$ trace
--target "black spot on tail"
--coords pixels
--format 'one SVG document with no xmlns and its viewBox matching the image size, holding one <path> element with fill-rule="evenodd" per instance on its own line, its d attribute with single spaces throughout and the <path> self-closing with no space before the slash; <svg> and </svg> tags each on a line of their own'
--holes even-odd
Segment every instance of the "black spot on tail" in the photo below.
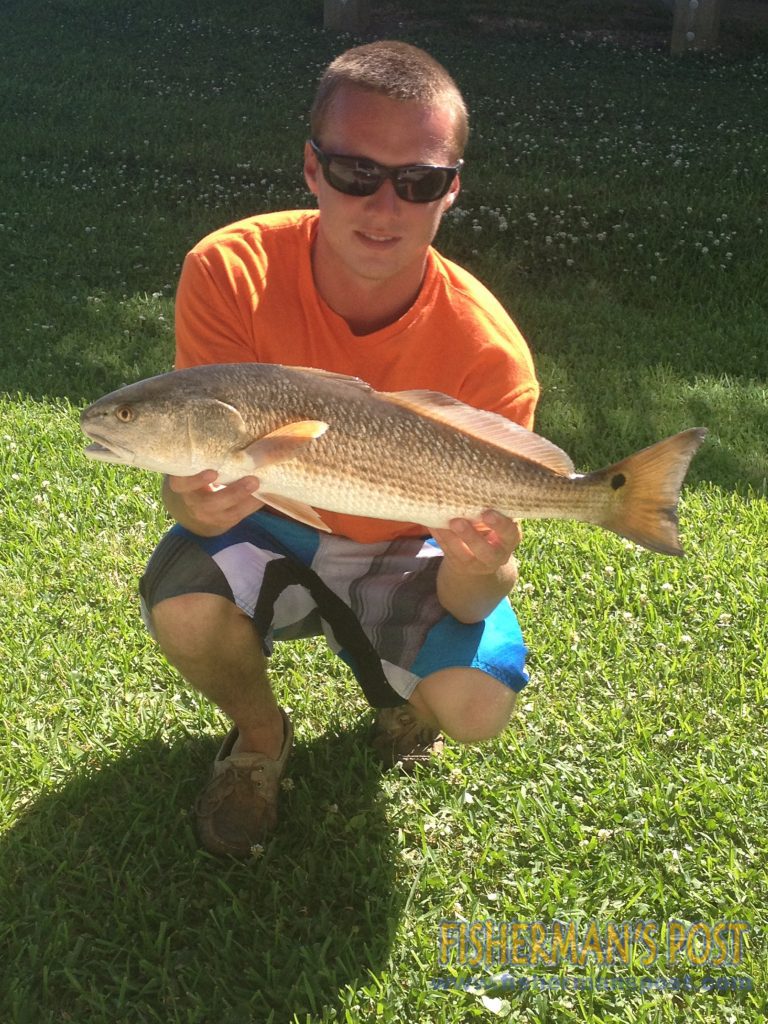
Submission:
<svg viewBox="0 0 768 1024">
<path fill-rule="evenodd" d="M 612 489 L 617 490 L 624 486 L 626 482 L 626 476 L 622 473 L 617 473 L 612 477 L 611 481 L 611 485 Z"/>
</svg>

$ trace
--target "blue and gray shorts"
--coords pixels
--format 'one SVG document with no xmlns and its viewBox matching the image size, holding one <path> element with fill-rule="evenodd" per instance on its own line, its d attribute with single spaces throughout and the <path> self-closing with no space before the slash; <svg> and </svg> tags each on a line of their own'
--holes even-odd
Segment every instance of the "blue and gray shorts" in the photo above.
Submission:
<svg viewBox="0 0 768 1024">
<path fill-rule="evenodd" d="M 196 536 L 177 524 L 163 537 L 150 560 L 140 586 L 144 619 L 149 624 L 149 611 L 162 600 L 189 593 L 211 593 L 230 599 L 251 618 L 268 656 L 274 642 L 324 634 L 329 646 L 351 669 L 372 707 L 390 707 L 405 703 L 422 678 L 449 666 L 477 668 L 519 692 L 529 679 L 524 669 L 526 650 L 515 613 L 505 598 L 484 621 L 467 626 L 444 611 L 436 596 L 436 577 L 443 553 L 432 538 L 407 537 L 373 544 L 361 544 L 261 510 L 224 534 L 211 538 Z"/>
</svg>

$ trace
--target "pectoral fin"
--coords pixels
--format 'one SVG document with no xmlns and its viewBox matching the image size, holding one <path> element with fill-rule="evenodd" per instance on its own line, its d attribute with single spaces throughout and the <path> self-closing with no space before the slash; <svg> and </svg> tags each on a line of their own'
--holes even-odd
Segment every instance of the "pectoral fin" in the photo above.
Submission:
<svg viewBox="0 0 768 1024">
<path fill-rule="evenodd" d="M 323 521 L 315 510 L 310 506 L 292 499 L 259 491 L 257 496 L 267 504 L 296 520 L 321 531 L 330 533 L 330 529 Z"/>
<path fill-rule="evenodd" d="M 242 454 L 248 459 L 253 473 L 266 467 L 287 461 L 297 456 L 314 440 L 323 435 L 328 428 L 328 423 L 308 420 L 287 424 L 252 442 L 242 450 Z"/>
</svg>

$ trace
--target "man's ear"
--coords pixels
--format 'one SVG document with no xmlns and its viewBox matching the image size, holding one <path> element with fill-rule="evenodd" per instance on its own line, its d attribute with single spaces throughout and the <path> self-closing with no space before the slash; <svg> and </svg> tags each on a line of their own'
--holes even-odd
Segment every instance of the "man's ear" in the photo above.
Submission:
<svg viewBox="0 0 768 1024">
<path fill-rule="evenodd" d="M 446 212 L 454 203 L 460 191 L 460 179 L 458 175 L 457 176 L 452 184 L 450 189 L 443 200 L 444 205 L 443 208 L 443 212 Z"/>
<path fill-rule="evenodd" d="M 318 196 L 318 190 L 319 163 L 308 141 L 304 149 L 304 165 L 303 170 L 305 181 L 310 191 L 313 195 Z"/>
</svg>

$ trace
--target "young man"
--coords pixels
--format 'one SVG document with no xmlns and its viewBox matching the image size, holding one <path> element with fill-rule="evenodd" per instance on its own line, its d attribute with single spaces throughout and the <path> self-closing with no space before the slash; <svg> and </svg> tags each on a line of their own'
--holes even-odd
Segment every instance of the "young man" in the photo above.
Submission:
<svg viewBox="0 0 768 1024">
<path fill-rule="evenodd" d="M 323 513 L 330 537 L 280 515 L 260 502 L 256 477 L 218 488 L 211 470 L 189 478 L 166 479 L 164 501 L 177 524 L 160 543 L 141 582 L 145 617 L 172 665 L 235 722 L 214 763 L 213 777 L 196 805 L 200 840 L 211 852 L 243 856 L 276 825 L 279 784 L 292 743 L 292 724 L 274 700 L 265 663 L 272 641 L 325 632 L 329 645 L 347 661 L 377 713 L 373 745 L 388 764 L 424 758 L 440 741 L 441 731 L 464 743 L 490 738 L 504 729 L 526 677 L 520 631 L 506 596 L 517 580 L 514 552 L 520 537 L 517 523 L 489 510 L 483 525 L 457 520 L 431 538 L 422 526 Z M 304 150 L 304 178 L 320 209 L 264 215 L 230 225 L 203 240 L 186 258 L 176 300 L 177 366 L 246 361 L 309 366 L 361 377 L 378 390 L 434 389 L 531 427 L 538 388 L 528 348 L 502 307 L 476 280 L 430 248 L 442 217 L 458 196 L 468 117 L 460 93 L 447 72 L 424 52 L 403 43 L 379 42 L 351 49 L 331 64 L 321 79 L 311 114 L 311 138 Z"/>
</svg>

